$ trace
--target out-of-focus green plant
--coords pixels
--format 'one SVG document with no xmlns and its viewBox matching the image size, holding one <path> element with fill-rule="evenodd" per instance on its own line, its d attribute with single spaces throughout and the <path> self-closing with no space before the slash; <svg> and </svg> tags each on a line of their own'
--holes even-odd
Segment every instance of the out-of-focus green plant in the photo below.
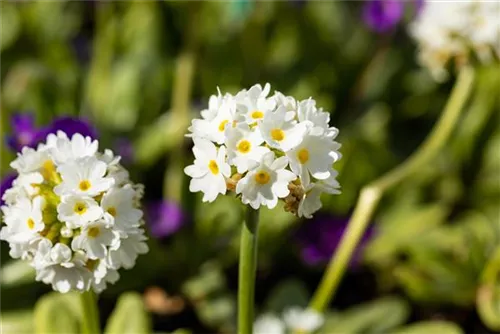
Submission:
<svg viewBox="0 0 500 334">
<path fill-rule="evenodd" d="M 145 310 L 141 295 L 137 293 L 128 292 L 121 295 L 106 325 L 104 332 L 106 334 L 123 334 L 127 333 L 134 334 L 144 334 L 151 333 L 151 325 L 149 317 Z"/>
</svg>

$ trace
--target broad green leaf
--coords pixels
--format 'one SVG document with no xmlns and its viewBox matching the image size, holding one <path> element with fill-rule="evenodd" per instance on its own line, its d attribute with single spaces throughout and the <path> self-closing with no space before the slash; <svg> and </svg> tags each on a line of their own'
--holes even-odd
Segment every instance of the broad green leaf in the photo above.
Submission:
<svg viewBox="0 0 500 334">
<path fill-rule="evenodd" d="M 425 321 L 419 322 L 395 330 L 392 334 L 429 334 L 433 333 L 446 334 L 462 334 L 463 332 L 459 326 L 454 323 L 446 321 Z"/>
<path fill-rule="evenodd" d="M 2 312 L 0 317 L 1 331 L 2 334 L 29 334 L 33 333 L 34 329 L 33 318 L 33 310 L 20 310 L 18 311 L 6 312 Z"/>
<path fill-rule="evenodd" d="M 0 270 L 0 280 L 2 283 L 2 288 L 34 282 L 35 276 L 35 270 L 31 267 L 27 261 L 19 260 L 13 260 L 2 266 Z"/>
<path fill-rule="evenodd" d="M 386 297 L 368 303 L 353 307 L 344 312 L 338 314 L 337 320 L 335 321 L 336 316 L 325 324 L 322 330 L 326 333 L 385 333 L 389 330 L 404 323 L 409 315 L 410 309 L 408 304 L 402 299 L 395 297 Z"/>
<path fill-rule="evenodd" d="M 482 274 L 481 285 L 478 290 L 476 299 L 478 312 L 482 320 L 489 329 L 496 331 L 500 331 L 500 245 L 495 251 L 488 262 Z"/>
<path fill-rule="evenodd" d="M 78 293 L 72 293 L 63 294 L 52 292 L 38 299 L 35 306 L 34 313 L 34 323 L 35 333 L 45 334 L 46 333 L 59 333 L 63 334 L 72 333 L 77 333 L 80 328 L 80 318 L 79 297 Z"/>
<path fill-rule="evenodd" d="M 149 316 L 145 310 L 143 302 L 140 294 L 133 292 L 128 292 L 121 295 L 113 312 L 108 320 L 104 333 L 107 334 L 145 334 L 151 332 L 151 326 Z"/>
</svg>

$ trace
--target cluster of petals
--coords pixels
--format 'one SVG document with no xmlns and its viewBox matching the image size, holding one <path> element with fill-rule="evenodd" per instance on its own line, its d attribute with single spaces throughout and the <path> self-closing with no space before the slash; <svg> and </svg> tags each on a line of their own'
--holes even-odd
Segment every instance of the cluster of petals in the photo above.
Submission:
<svg viewBox="0 0 500 334">
<path fill-rule="evenodd" d="M 419 60 L 423 66 L 429 68 L 432 74 L 439 80 L 446 78 L 448 62 L 453 60 L 459 66 L 469 63 L 473 57 L 484 64 L 500 59 L 500 2 L 496 1 L 465 0 L 459 1 L 428 1 L 424 2 L 420 16 L 410 25 L 410 33 L 416 39 L 419 49 Z"/>
<path fill-rule="evenodd" d="M 243 203 L 257 209 L 263 206 L 273 209 L 281 198 L 285 203 L 285 209 L 302 217 L 310 218 L 321 206 L 320 195 L 324 193 L 339 193 L 339 185 L 336 179 L 337 173 L 332 165 L 341 157 L 339 152 L 340 144 L 335 141 L 339 130 L 329 126 L 330 114 L 316 107 L 316 102 L 311 98 L 301 101 L 277 92 L 270 96 L 270 84 L 263 86 L 257 84 L 246 90 L 242 90 L 235 95 L 219 93 L 210 97 L 208 109 L 201 111 L 201 119 L 193 119 L 189 131 L 194 143 L 193 151 L 195 159 L 193 164 L 185 168 L 185 173 L 191 177 L 190 192 L 203 192 L 203 202 L 213 202 L 220 194 L 224 195 L 229 190 L 234 190 Z"/>
<path fill-rule="evenodd" d="M 40 143 L 37 148 L 24 147 L 10 166 L 19 173 L 11 188 L 6 191 L 2 198 L 5 204 L 1 207 L 4 225 L 0 231 L 0 238 L 10 243 L 10 256 L 27 260 L 36 271 L 36 279 L 52 286 L 54 290 L 61 292 L 93 290 L 99 292 L 105 289 L 107 283 L 114 283 L 119 279 L 118 269 L 123 267 L 127 269 L 134 267 L 137 256 L 148 251 L 143 228 L 142 212 L 139 208 L 143 190 L 142 186 L 133 184 L 130 180 L 128 172 L 119 164 L 120 158 L 107 149 L 104 153 L 98 152 L 98 141 L 75 133 L 70 139 L 61 131 L 56 134 L 49 134 L 45 143 Z"/>
</svg>

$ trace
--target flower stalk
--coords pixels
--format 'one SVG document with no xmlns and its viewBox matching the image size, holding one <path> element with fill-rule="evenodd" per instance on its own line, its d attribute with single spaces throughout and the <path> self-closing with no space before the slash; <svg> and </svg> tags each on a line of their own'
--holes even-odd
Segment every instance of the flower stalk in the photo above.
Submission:
<svg viewBox="0 0 500 334">
<path fill-rule="evenodd" d="M 99 314 L 97 306 L 97 298 L 96 294 L 92 291 L 87 291 L 80 294 L 80 297 L 82 309 L 82 334 L 93 334 L 100 333 Z"/>
<path fill-rule="evenodd" d="M 248 206 L 245 219 L 242 226 L 240 250 L 239 269 L 238 300 L 238 334 L 252 334 L 253 323 L 254 319 L 254 298 L 257 258 L 258 230 L 259 210 L 255 210 Z"/>
<path fill-rule="evenodd" d="M 405 162 L 365 187 L 361 191 L 360 196 L 341 242 L 331 259 L 324 275 L 310 303 L 310 307 L 320 313 L 327 307 L 335 292 L 355 250 L 369 223 L 384 192 L 415 173 L 434 158 L 448 140 L 459 119 L 462 110 L 471 92 L 474 75 L 473 70 L 467 66 L 461 70 L 446 106 L 438 122 L 421 147 L 410 156 Z"/>
</svg>

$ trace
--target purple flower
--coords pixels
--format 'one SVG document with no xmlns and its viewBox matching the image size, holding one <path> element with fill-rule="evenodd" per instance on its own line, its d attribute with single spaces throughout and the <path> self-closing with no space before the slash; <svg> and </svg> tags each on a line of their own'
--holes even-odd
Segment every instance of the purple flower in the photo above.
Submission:
<svg viewBox="0 0 500 334">
<path fill-rule="evenodd" d="M 117 152 L 117 154 L 121 156 L 121 160 L 124 164 L 128 164 L 132 162 L 134 159 L 134 148 L 132 144 L 128 139 L 124 137 L 120 137 L 115 140 L 114 144 L 115 152 Z"/>
<path fill-rule="evenodd" d="M 183 224 L 185 219 L 184 213 L 177 203 L 169 201 L 160 201 L 149 204 L 147 207 L 148 219 L 147 219 L 152 235 L 157 238 L 162 238 L 170 235 L 178 231 Z"/>
<path fill-rule="evenodd" d="M 41 142 L 45 141 L 48 134 L 63 130 L 69 137 L 78 132 L 84 136 L 89 136 L 94 139 L 97 137 L 97 133 L 90 123 L 82 119 L 66 116 L 55 119 L 52 123 L 45 127 L 39 128 L 35 127 L 34 122 L 34 118 L 32 114 L 27 113 L 23 114 L 16 114 L 11 117 L 12 134 L 7 137 L 7 144 L 13 151 L 17 152 L 21 151 L 24 146 L 31 147 L 35 147 Z"/>
<path fill-rule="evenodd" d="M 32 114 L 14 114 L 11 119 L 12 135 L 6 137 L 7 144 L 12 150 L 16 152 L 21 151 L 22 147 L 26 146 L 33 147 L 34 145 L 34 141 L 38 134 L 38 131 L 34 124 L 34 118 Z"/>
<path fill-rule="evenodd" d="M 327 263 L 339 244 L 346 229 L 349 218 L 339 218 L 324 214 L 317 214 L 312 220 L 304 222 L 297 234 L 298 240 L 301 250 L 300 252 L 302 260 L 307 264 L 312 266 Z M 356 264 L 359 260 L 363 248 L 366 243 L 373 235 L 373 228 L 368 228 L 356 250 L 352 259 L 351 264 Z"/>
<path fill-rule="evenodd" d="M 12 187 L 13 181 L 17 178 L 17 174 L 13 173 L 9 173 L 3 178 L 2 179 L 0 185 L 0 205 L 3 205 L 4 203 L 3 199 L 2 199 L 5 192 L 7 190 Z"/>
<path fill-rule="evenodd" d="M 384 33 L 395 27 L 402 19 L 404 11 L 404 1 L 400 0 L 372 0 L 365 3 L 362 16 L 365 23 L 369 28 L 379 33 Z"/>
</svg>

